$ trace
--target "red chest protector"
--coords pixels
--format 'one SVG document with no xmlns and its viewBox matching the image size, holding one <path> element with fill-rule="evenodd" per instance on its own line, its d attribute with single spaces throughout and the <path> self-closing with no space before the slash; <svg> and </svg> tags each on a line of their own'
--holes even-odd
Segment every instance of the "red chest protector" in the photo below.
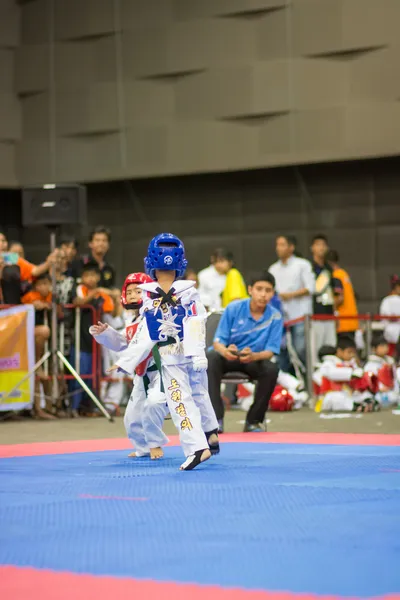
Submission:
<svg viewBox="0 0 400 600">
<path fill-rule="evenodd" d="M 388 388 L 389 389 L 393 389 L 395 383 L 393 366 L 386 364 L 379 369 L 377 376 L 379 383 Z"/>
<path fill-rule="evenodd" d="M 126 327 L 126 337 L 128 344 L 131 342 L 139 326 L 139 322 L 134 322 Z M 146 372 L 148 362 L 152 354 L 150 353 L 148 357 L 138 365 L 135 371 L 138 376 L 144 376 Z"/>
</svg>

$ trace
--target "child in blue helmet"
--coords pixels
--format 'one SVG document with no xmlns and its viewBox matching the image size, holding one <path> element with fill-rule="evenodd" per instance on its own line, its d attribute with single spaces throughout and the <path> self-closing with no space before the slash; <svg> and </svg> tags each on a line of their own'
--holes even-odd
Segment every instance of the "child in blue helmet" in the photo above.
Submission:
<svg viewBox="0 0 400 600">
<path fill-rule="evenodd" d="M 172 419 L 179 432 L 181 444 L 186 458 L 180 470 L 190 470 L 210 458 L 211 454 L 219 451 L 217 431 L 218 425 L 208 393 L 207 372 L 207 359 L 205 355 L 205 327 L 206 311 L 200 300 L 193 281 L 178 280 L 184 275 L 187 265 L 183 243 L 175 235 L 164 233 L 152 239 L 149 245 L 145 265 L 146 273 L 155 281 L 140 286 L 144 292 L 142 313 L 144 317 L 140 325 L 136 336 L 128 348 L 120 357 L 115 366 L 128 373 L 132 373 L 137 366 L 152 350 L 159 354 L 163 385 Z M 202 411 L 197 407 L 202 403 Z"/>
</svg>

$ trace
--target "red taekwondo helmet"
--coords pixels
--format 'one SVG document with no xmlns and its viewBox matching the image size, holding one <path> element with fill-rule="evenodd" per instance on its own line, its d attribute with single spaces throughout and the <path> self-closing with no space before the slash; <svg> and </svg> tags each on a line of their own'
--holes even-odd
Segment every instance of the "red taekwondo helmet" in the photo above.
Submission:
<svg viewBox="0 0 400 600">
<path fill-rule="evenodd" d="M 147 274 L 140 272 L 135 272 L 127 276 L 123 285 L 121 295 L 121 303 L 124 308 L 128 310 L 136 309 L 140 308 L 142 304 L 142 300 L 137 302 L 128 304 L 126 298 L 126 293 L 127 287 L 131 284 L 138 284 L 151 283 L 153 280 Z"/>
</svg>

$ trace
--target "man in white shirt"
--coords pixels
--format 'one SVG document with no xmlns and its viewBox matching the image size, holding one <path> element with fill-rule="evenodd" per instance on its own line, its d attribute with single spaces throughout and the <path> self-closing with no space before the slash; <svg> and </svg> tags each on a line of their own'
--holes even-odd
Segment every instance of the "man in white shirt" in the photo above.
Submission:
<svg viewBox="0 0 400 600">
<path fill-rule="evenodd" d="M 293 236 L 279 235 L 276 239 L 276 252 L 279 260 L 269 267 L 269 272 L 274 275 L 276 282 L 276 289 L 282 302 L 285 320 L 290 321 L 312 314 L 312 301 L 315 288 L 315 278 L 310 261 L 294 256 L 296 240 Z M 305 366 L 306 358 L 304 321 L 289 327 L 293 345 L 301 361 Z"/>
<path fill-rule="evenodd" d="M 397 275 L 393 275 L 390 280 L 392 292 L 382 300 L 380 307 L 379 314 L 387 316 L 400 316 L 400 277 Z M 389 352 L 391 356 L 396 356 L 396 348 L 400 341 L 400 321 L 385 321 L 384 337 L 389 344 Z"/>
<path fill-rule="evenodd" d="M 210 261 L 210 266 L 202 270 L 198 274 L 198 290 L 201 301 L 207 309 L 217 311 L 222 309 L 222 301 L 221 296 L 225 286 L 227 273 L 232 266 L 233 261 L 233 257 L 231 253 L 222 248 L 218 248 L 212 253 Z"/>
</svg>

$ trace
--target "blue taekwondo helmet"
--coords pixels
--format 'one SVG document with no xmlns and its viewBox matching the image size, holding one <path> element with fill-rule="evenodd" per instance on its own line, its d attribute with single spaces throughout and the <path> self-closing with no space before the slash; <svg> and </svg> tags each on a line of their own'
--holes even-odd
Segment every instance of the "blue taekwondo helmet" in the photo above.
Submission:
<svg viewBox="0 0 400 600">
<path fill-rule="evenodd" d="M 185 250 L 182 241 L 176 236 L 170 233 L 161 233 L 153 238 L 149 243 L 147 255 L 144 260 L 145 271 L 152 279 L 156 279 L 156 270 L 175 270 L 177 278 L 183 277 L 187 267 L 187 261 L 185 257 Z"/>
</svg>

